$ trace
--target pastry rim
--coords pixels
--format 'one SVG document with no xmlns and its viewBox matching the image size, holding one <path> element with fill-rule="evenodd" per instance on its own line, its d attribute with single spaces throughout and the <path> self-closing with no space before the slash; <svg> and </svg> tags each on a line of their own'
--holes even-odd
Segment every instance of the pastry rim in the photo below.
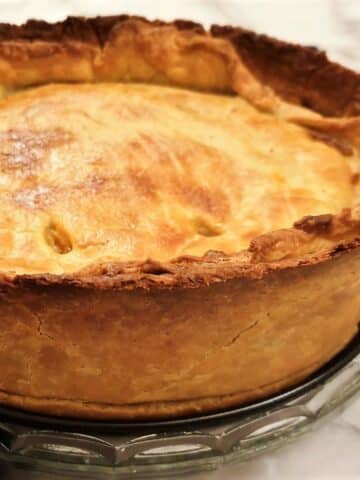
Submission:
<svg viewBox="0 0 360 480">
<path fill-rule="evenodd" d="M 73 285 L 78 287 L 115 290 L 140 288 L 149 290 L 175 288 L 195 288 L 235 278 L 261 278 L 271 271 L 317 264 L 347 252 L 360 246 L 360 208 L 345 209 L 340 213 L 305 217 L 294 224 L 293 228 L 268 232 L 252 240 L 248 249 L 230 254 L 224 252 L 208 251 L 201 257 L 182 256 L 167 262 L 160 262 L 149 259 L 145 261 L 115 262 L 90 266 L 71 274 L 14 274 L 10 272 L 0 272 L 0 287 L 11 287 L 55 285 Z M 94 39 L 102 50 L 111 37 L 113 26 L 127 25 L 133 21 L 139 29 L 150 26 L 171 28 L 173 32 L 189 31 L 201 34 L 211 47 L 211 39 L 220 37 L 224 38 L 234 46 L 242 39 L 254 45 L 273 50 L 275 56 L 289 55 L 292 63 L 302 62 L 301 67 L 311 75 L 310 69 L 318 62 L 325 71 L 325 80 L 337 77 L 353 86 L 352 94 L 346 101 L 340 116 L 360 116 L 360 75 L 329 61 L 324 54 L 311 47 L 303 47 L 282 42 L 263 35 L 258 35 L 240 28 L 212 26 L 208 33 L 201 25 L 180 19 L 170 23 L 159 21 L 151 22 L 141 17 L 131 17 L 123 15 L 115 17 L 100 17 L 92 19 L 85 19 L 74 17 L 55 24 L 31 20 L 23 26 L 0 24 L 0 60 L 5 48 L 7 57 L 16 60 L 29 53 L 27 47 L 31 42 L 34 58 L 39 54 L 44 55 L 44 47 L 51 56 L 53 48 L 65 41 L 67 48 L 73 48 L 75 56 L 86 52 L 86 47 L 94 47 Z M 305 100 L 292 91 L 291 103 L 303 104 Z M 275 84 L 271 86 L 279 97 L 288 100 L 286 92 L 278 91 Z M 326 95 L 326 85 L 322 93 L 320 84 L 315 96 Z M 315 111 L 322 109 L 316 103 L 311 107 Z M 251 73 L 260 78 L 253 69 L 247 65 Z M 334 112 L 338 117 L 338 106 L 334 105 Z M 36 46 L 36 40 L 40 40 L 42 45 Z M 74 39 L 69 40 L 68 35 L 75 35 Z M 10 45 L 10 50 L 6 46 L 7 41 Z M 89 37 L 89 28 L 93 35 Z"/>
</svg>

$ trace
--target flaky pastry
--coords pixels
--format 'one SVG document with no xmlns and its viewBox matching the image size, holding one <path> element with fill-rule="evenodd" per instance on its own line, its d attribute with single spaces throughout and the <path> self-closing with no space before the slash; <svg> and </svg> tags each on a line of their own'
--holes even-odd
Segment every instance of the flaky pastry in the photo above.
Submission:
<svg viewBox="0 0 360 480">
<path fill-rule="evenodd" d="M 357 332 L 360 306 L 360 222 L 359 193 L 360 163 L 360 75 L 330 62 L 317 50 L 284 43 L 237 28 L 213 26 L 209 32 L 187 20 L 169 23 L 124 16 L 90 19 L 70 18 L 56 25 L 32 20 L 22 26 L 0 25 L 0 195 L 0 403 L 52 415 L 98 419 L 134 419 L 167 418 L 218 410 L 267 396 L 300 382 L 338 353 Z"/>
</svg>

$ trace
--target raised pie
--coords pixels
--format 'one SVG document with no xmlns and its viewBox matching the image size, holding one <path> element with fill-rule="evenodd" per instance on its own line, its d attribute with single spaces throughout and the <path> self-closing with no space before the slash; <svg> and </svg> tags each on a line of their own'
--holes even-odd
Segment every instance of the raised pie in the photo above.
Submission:
<svg viewBox="0 0 360 480">
<path fill-rule="evenodd" d="M 22 26 L 0 25 L 0 196 L 0 403 L 47 414 L 96 419 L 136 419 L 165 418 L 218 410 L 264 397 L 300 382 L 342 350 L 357 331 L 360 314 L 360 210 L 358 206 L 360 169 L 360 75 L 328 61 L 324 54 L 314 49 L 287 44 L 237 28 L 213 26 L 209 33 L 199 25 L 184 21 L 166 23 L 125 16 L 90 19 L 71 18 L 53 25 L 33 20 Z"/>
</svg>

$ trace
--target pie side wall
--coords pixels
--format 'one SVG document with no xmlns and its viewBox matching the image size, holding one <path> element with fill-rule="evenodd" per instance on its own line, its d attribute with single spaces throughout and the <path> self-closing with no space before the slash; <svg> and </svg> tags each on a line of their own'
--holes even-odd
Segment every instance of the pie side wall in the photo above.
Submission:
<svg viewBox="0 0 360 480">
<path fill-rule="evenodd" d="M 48 414 L 105 419 L 160 418 L 211 411 L 254 400 L 277 392 L 286 386 L 297 383 L 331 358 L 347 344 L 357 331 L 360 307 L 360 251 L 354 248 L 322 263 L 276 271 L 259 280 L 237 279 L 197 289 L 180 289 L 150 292 L 140 289 L 132 291 L 99 291 L 67 286 L 31 287 L 2 289 L 0 312 L 0 403 Z"/>
</svg>

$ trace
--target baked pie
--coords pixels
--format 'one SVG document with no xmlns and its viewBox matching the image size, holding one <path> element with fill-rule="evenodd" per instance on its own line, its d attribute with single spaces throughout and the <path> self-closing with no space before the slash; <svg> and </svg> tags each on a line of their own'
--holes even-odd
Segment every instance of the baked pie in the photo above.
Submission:
<svg viewBox="0 0 360 480">
<path fill-rule="evenodd" d="M 208 33 L 200 25 L 185 21 L 167 23 L 135 17 L 122 16 L 90 19 L 70 18 L 56 25 L 33 20 L 21 26 L 0 25 L 0 196 L 0 403 L 51 415 L 97 419 L 134 419 L 167 418 L 220 410 L 267 396 L 300 382 L 338 353 L 356 334 L 360 315 L 360 210 L 358 206 L 360 169 L 360 75 L 328 61 L 325 55 L 313 48 L 290 45 L 238 28 L 213 26 Z"/>
</svg>

